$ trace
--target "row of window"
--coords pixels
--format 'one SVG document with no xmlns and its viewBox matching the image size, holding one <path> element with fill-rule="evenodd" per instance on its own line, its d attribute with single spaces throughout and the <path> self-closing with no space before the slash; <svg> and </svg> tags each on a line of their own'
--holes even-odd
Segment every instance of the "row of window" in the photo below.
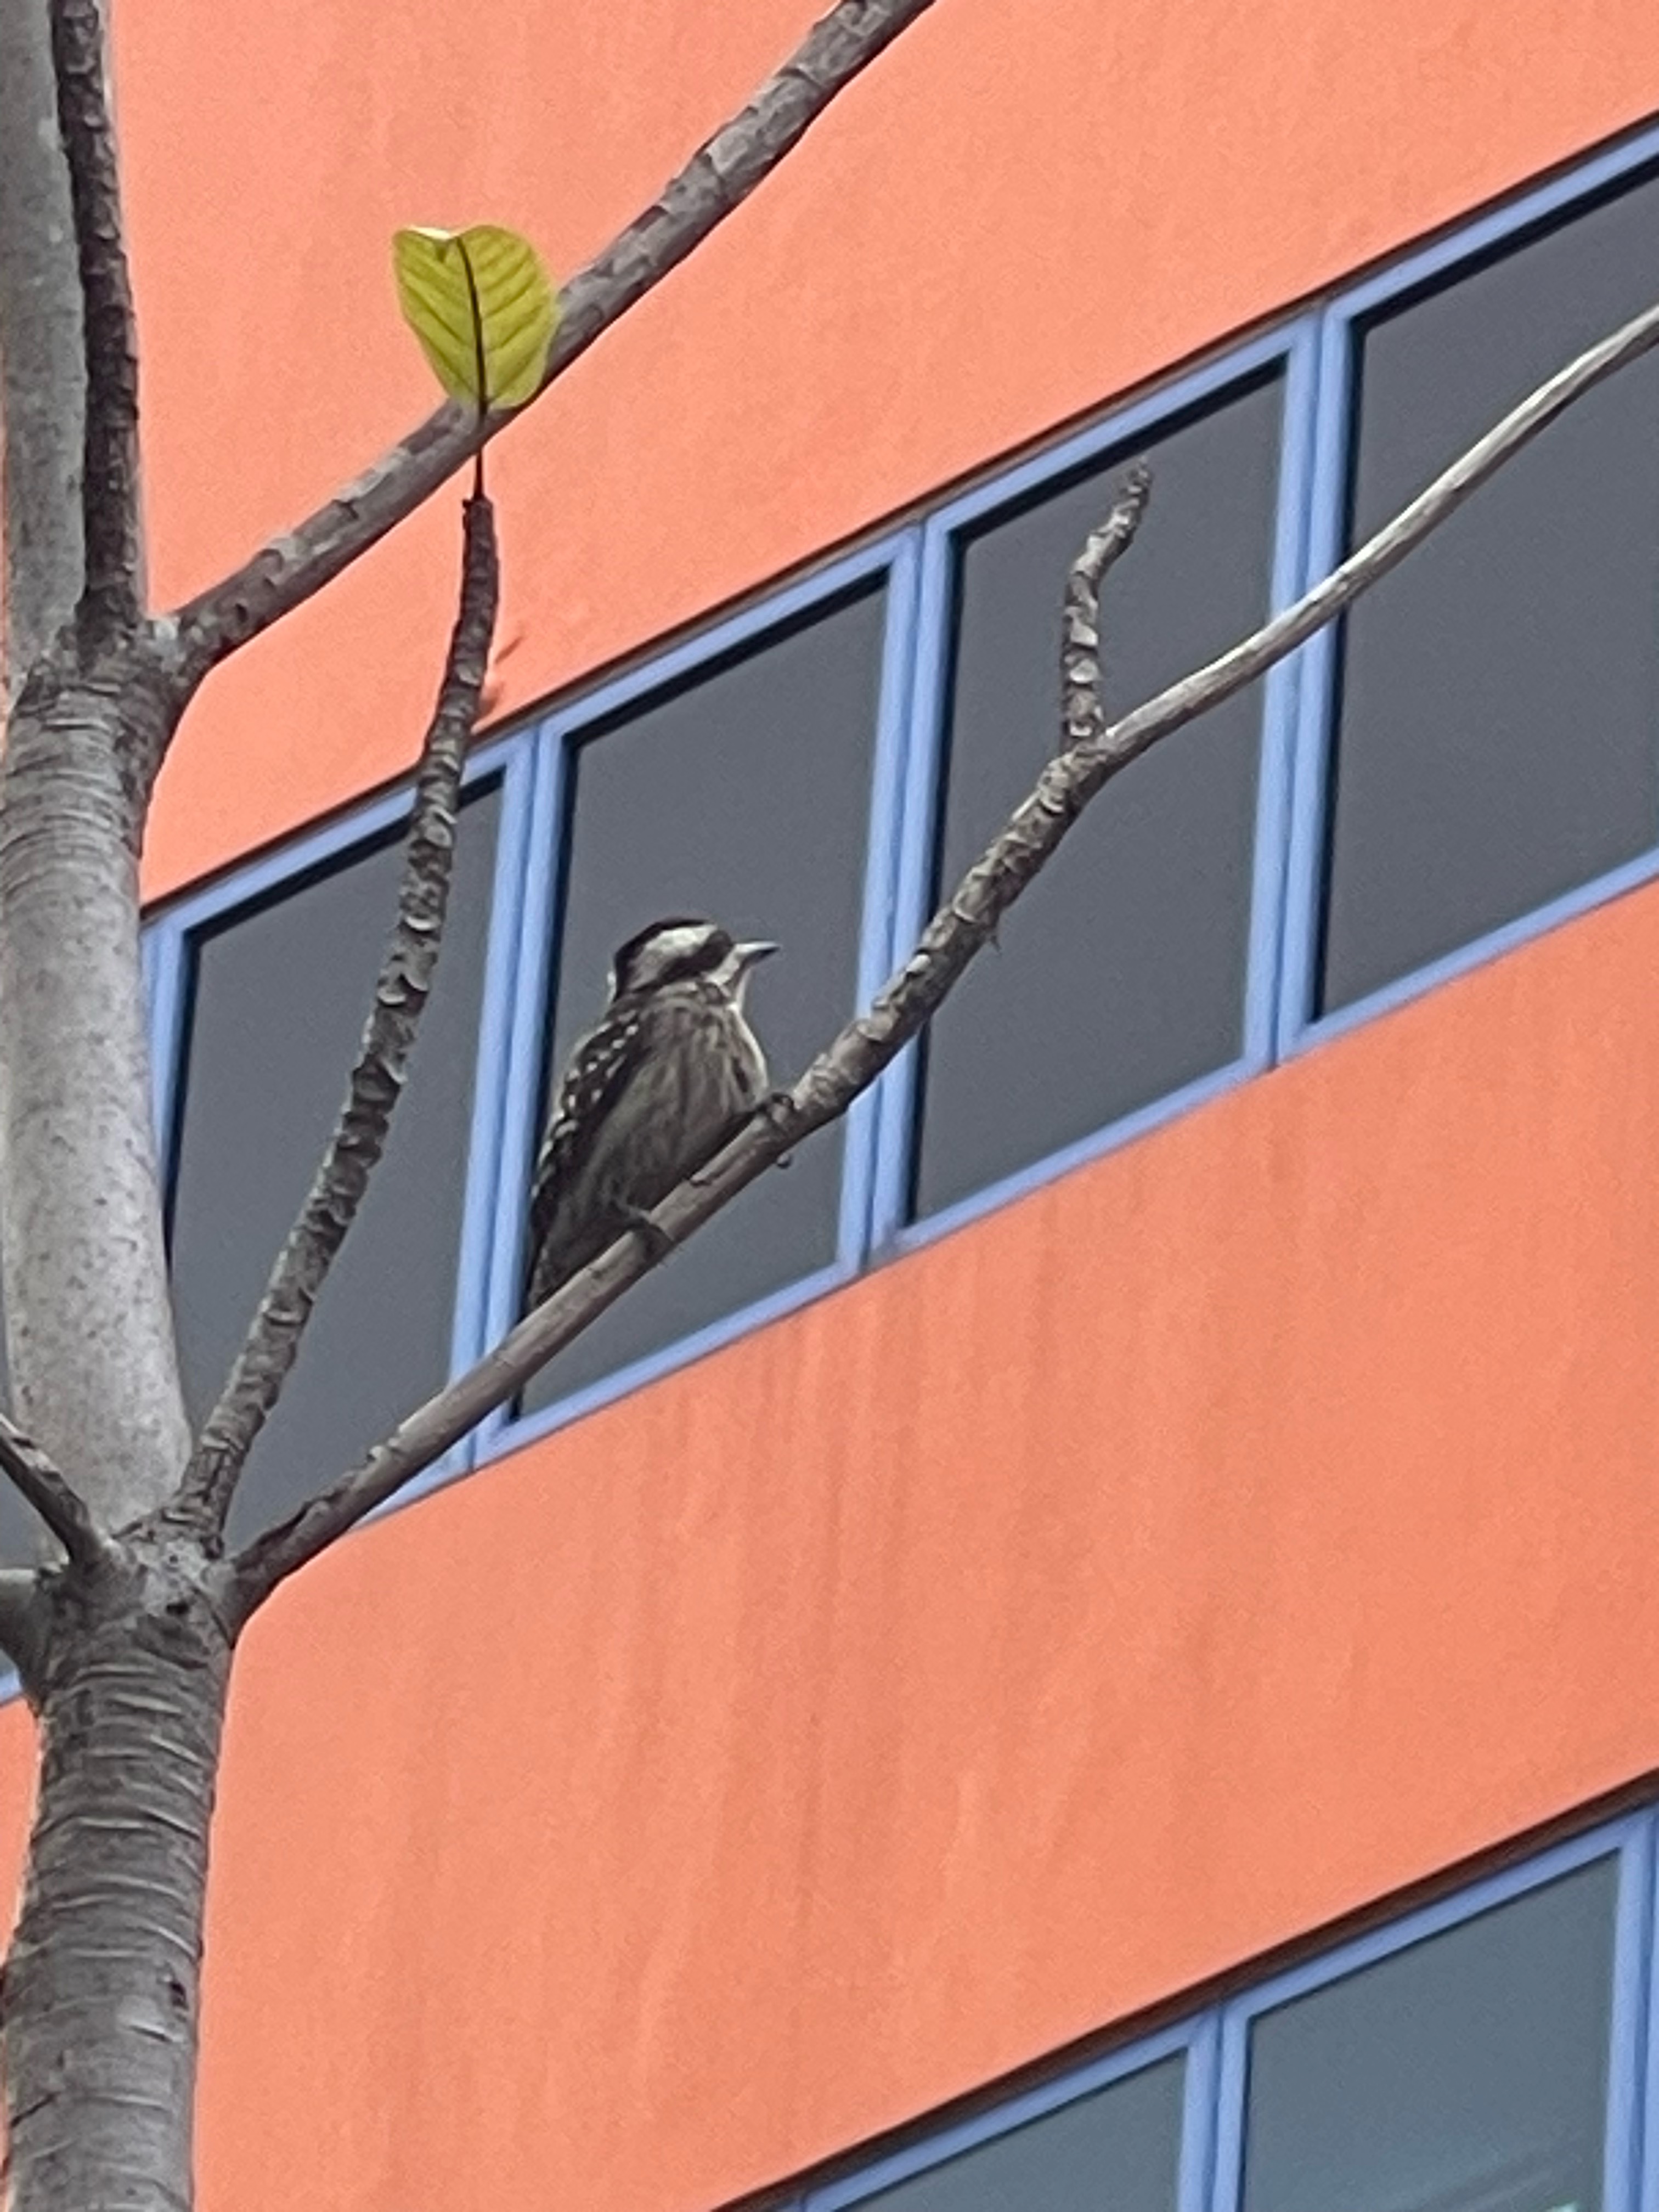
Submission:
<svg viewBox="0 0 1659 2212">
<path fill-rule="evenodd" d="M 801 2189 L 795 2212 L 999 2212 L 1011 2205 L 1027 2212 L 1636 2212 L 1644 2196 L 1641 2173 L 1647 2026 L 1656 1996 L 1651 1938 L 1656 1817 L 1648 1812 L 1271 1981 L 1146 2042 L 861 2162 L 843 2160 L 835 2178 Z"/>
<path fill-rule="evenodd" d="M 1155 491 L 1139 542 L 1109 586 L 1107 696 L 1122 709 L 1231 644 L 1328 568 L 1547 371 L 1659 295 L 1659 132 L 946 506 L 928 519 L 488 748 L 472 766 L 447 950 L 405 1105 L 364 1216 L 325 1293 L 298 1372 L 250 1470 L 244 1524 L 283 1513 L 516 1317 L 526 1188 L 551 1072 L 601 1003 L 610 951 L 655 915 L 701 911 L 785 948 L 756 982 L 751 1006 L 780 1074 L 793 1075 L 908 946 L 933 902 L 1031 783 L 1058 736 L 1057 619 L 1066 568 L 1132 455 L 1150 457 Z M 609 1315 L 468 1449 L 495 1449 L 790 1303 L 1350 1021 L 1568 907 L 1653 872 L 1659 811 L 1659 357 L 1650 356 L 1580 404 L 1296 663 L 1157 747 L 1097 805 L 931 1030 L 849 1121 L 747 1194 Z M 149 938 L 185 1387 L 199 1413 L 225 1369 L 338 1103 L 392 907 L 399 809 L 392 798 L 176 905 Z"/>
</svg>

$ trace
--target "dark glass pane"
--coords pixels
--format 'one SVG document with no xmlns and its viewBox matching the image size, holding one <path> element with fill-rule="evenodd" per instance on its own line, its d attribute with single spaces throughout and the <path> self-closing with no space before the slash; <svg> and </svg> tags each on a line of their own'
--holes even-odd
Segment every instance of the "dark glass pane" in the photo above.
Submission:
<svg viewBox="0 0 1659 2212">
<path fill-rule="evenodd" d="M 1241 1048 L 1261 702 L 1258 686 L 1161 743 L 1103 793 L 947 1004 L 929 1033 L 915 1200 L 919 1213 L 937 1210 L 1235 1058 Z M 1271 382 L 1158 438 L 1150 447 L 1153 498 L 1137 541 L 1105 586 L 1103 627 L 1109 704 L 1115 713 L 1134 705 L 1249 633 L 1267 612 L 1279 438 L 1280 389 Z M 1107 512 L 1126 456 L 1116 454 L 1079 480 L 975 532 L 963 545 L 942 841 L 942 882 L 952 884 L 1030 787 L 1059 738 L 1059 630 L 1065 575 L 1089 531 Z"/>
<path fill-rule="evenodd" d="M 0 1565 L 27 1565 L 36 1564 L 42 1555 L 43 1538 L 39 1522 L 9 1482 L 0 1498 Z M 0 1675 L 6 1671 L 6 1662 L 0 1659 Z"/>
<path fill-rule="evenodd" d="M 1550 2212 L 1558 2206 L 1598 2212 L 1601 2195 L 1617 1863 L 1611 1856 L 1262 2016 L 1250 2037 L 1243 2212 Z"/>
<path fill-rule="evenodd" d="M 1633 855 L 1659 832 L 1656 745 L 1659 694 L 1659 358 L 1645 357 L 1579 402 L 1362 601 L 1347 623 L 1334 787 L 1323 1002 L 1343 1005 Z M 1366 537 L 1539 381 L 1659 296 L 1659 181 L 1651 181 L 1374 324 L 1364 335 L 1352 543 Z"/>
<path fill-rule="evenodd" d="M 233 916 L 198 940 L 172 1212 L 172 1257 L 185 1391 L 193 1419 L 204 1416 L 221 1385 L 335 1121 L 394 910 L 399 849 L 394 842 L 349 860 L 270 902 Z M 470 799 L 463 811 L 447 931 L 439 974 L 385 1158 L 323 1294 L 283 1397 L 252 1454 L 234 1518 L 239 1534 L 276 1520 L 328 1481 L 447 1376 L 499 803 L 494 787 Z"/>
<path fill-rule="evenodd" d="M 961 2154 L 860 2203 L 884 2212 L 1173 2212 L 1176 2200 L 1184 2064 L 1178 2057 L 1145 2069 Z"/>
<path fill-rule="evenodd" d="M 739 934 L 776 939 L 782 951 L 758 971 L 747 1005 L 775 1075 L 792 1079 L 854 1010 L 884 623 L 884 595 L 874 587 L 631 710 L 583 743 L 576 756 L 550 1075 L 561 1070 L 574 1038 L 601 1012 L 611 953 L 647 922 L 672 914 L 709 915 Z M 842 1144 L 834 1130 L 808 1141 L 786 1170 L 766 1176 L 623 1299 L 536 1380 L 525 1407 L 542 1405 L 831 1261 L 835 1256 Z"/>
</svg>

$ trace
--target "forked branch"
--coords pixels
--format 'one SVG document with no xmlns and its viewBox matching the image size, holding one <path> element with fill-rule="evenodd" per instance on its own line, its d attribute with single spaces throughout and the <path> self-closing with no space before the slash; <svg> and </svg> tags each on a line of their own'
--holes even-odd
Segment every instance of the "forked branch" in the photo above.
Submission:
<svg viewBox="0 0 1659 2212">
<path fill-rule="evenodd" d="M 1109 726 L 1084 664 L 1097 653 L 1097 621 L 1090 587 L 1131 538 L 1146 491 L 1132 475 L 1109 519 L 1079 556 L 1068 586 L 1066 648 L 1066 719 L 1084 733 L 1046 765 L 1034 789 L 935 915 L 905 964 L 770 1109 L 757 1115 L 708 1166 L 678 1188 L 652 1215 L 659 1234 L 651 1243 L 629 1233 L 523 1321 L 483 1360 L 419 1408 L 334 1486 L 251 1544 L 233 1564 L 234 1606 L 246 1615 L 280 1583 L 443 1455 L 489 1413 L 516 1397 L 532 1376 L 665 1255 L 810 1133 L 836 1121 L 928 1023 L 1008 909 L 1041 871 L 1085 807 L 1107 781 L 1158 741 L 1248 685 L 1339 615 L 1450 515 L 1484 482 L 1580 396 L 1659 342 L 1659 306 L 1587 351 L 1528 397 L 1319 585 L 1241 643 Z"/>
<path fill-rule="evenodd" d="M 795 52 L 739 112 L 700 149 L 655 200 L 562 290 L 560 325 L 540 388 L 544 393 L 607 329 L 650 291 L 751 194 L 830 104 L 934 0 L 837 0 Z M 241 568 L 178 611 L 183 684 L 198 683 L 207 670 L 314 594 L 411 513 L 513 415 L 498 410 L 481 424 L 472 410 L 452 404 L 441 409 L 311 517 L 261 549 Z"/>
<path fill-rule="evenodd" d="M 122 226 L 118 172 L 106 76 L 106 39 L 100 0 L 49 0 L 59 127 L 68 167 L 82 295 L 82 346 L 86 375 L 82 484 L 84 569 L 76 625 L 84 644 L 94 647 L 133 629 L 140 615 L 138 369 L 132 298 Z"/>
<path fill-rule="evenodd" d="M 836 1092 L 833 1077 L 818 1110 L 806 1105 L 807 1086 L 844 1051 L 856 1023 L 809 1070 L 793 1092 L 754 1121 L 714 1163 L 671 1196 L 655 1217 L 666 1229 L 664 1244 L 647 1257 L 635 1237 L 628 1237 L 527 1317 L 485 1360 L 406 1421 L 358 1468 L 280 1526 L 259 1537 L 233 1563 L 231 1611 L 245 1618 L 276 1584 L 434 1461 L 490 1411 L 515 1395 L 545 1360 L 587 1326 L 647 1268 L 808 1132 L 839 1116 L 921 1024 L 922 1015 L 886 1049 L 866 1054 L 870 1066 Z M 1065 722 L 1094 736 L 1103 730 L 1098 602 L 1103 577 L 1132 543 L 1148 501 L 1151 473 L 1137 465 L 1101 529 L 1092 534 L 1069 571 L 1061 645 Z M 994 916 L 969 951 L 991 934 Z"/>
<path fill-rule="evenodd" d="M 1152 477 L 1145 464 L 1137 464 L 1127 471 L 1122 492 L 1104 522 L 1091 533 L 1069 569 L 1062 610 L 1060 662 L 1062 750 L 1100 736 L 1106 727 L 1100 653 L 1099 600 L 1103 577 L 1133 541 L 1150 495 Z"/>
<path fill-rule="evenodd" d="M 174 1510 L 201 1516 L 215 1533 L 221 1530 L 247 1455 L 280 1394 L 324 1282 L 362 1204 L 373 1170 L 381 1157 L 436 971 L 452 879 L 462 772 L 487 667 L 499 599 L 499 561 L 492 506 L 482 493 L 466 501 L 459 605 L 437 702 L 422 746 L 399 880 L 397 915 L 340 1115 L 301 1212 L 279 1255 L 237 1359 L 191 1455 Z"/>
</svg>

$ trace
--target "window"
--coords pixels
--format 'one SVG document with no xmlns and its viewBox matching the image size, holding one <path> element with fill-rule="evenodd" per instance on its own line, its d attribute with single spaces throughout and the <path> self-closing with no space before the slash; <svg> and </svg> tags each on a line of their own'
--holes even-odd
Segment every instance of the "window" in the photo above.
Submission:
<svg viewBox="0 0 1659 2212">
<path fill-rule="evenodd" d="M 893 2184 L 850 2196 L 841 2191 L 808 2200 L 811 2209 L 854 2203 L 874 2212 L 1000 2212 L 1015 2205 L 1023 2212 L 1176 2212 L 1185 2061 L 1176 2055 L 1036 2115 L 988 2133 Z"/>
<path fill-rule="evenodd" d="M 1338 1008 L 1632 857 L 1659 833 L 1659 449 L 1650 432 L 1659 405 L 1659 361 L 1650 355 L 1579 402 L 1359 604 L 1346 624 L 1328 809 L 1328 871 L 1318 1012 Z M 1651 177 L 1473 270 L 1467 264 L 1362 314 L 1354 334 L 1356 406 L 1347 544 L 1358 544 L 1540 380 L 1659 296 L 1659 179 Z"/>
<path fill-rule="evenodd" d="M 783 946 L 755 981 L 750 1007 L 780 1081 L 791 1079 L 911 942 L 935 890 L 954 881 L 1031 786 L 1058 738 L 1060 606 L 1066 569 L 1134 457 L 1151 459 L 1154 493 L 1134 550 L 1109 578 L 1103 623 L 1108 705 L 1123 710 L 1246 635 L 1301 579 L 1323 572 L 1547 373 L 1659 294 L 1659 131 L 1163 391 L 504 741 L 472 770 L 450 945 L 392 1146 L 254 1466 L 238 1526 L 288 1511 L 518 1315 L 527 1185 L 551 1086 L 577 1034 L 601 1013 L 613 948 L 661 914 L 698 911 Z M 544 1370 L 519 1411 L 574 1406 L 830 1284 L 908 1227 L 922 1236 L 1036 1166 L 1066 1164 L 1104 1131 L 1183 1105 L 1298 1042 L 1309 1026 L 1575 891 L 1587 901 L 1659 869 L 1659 354 L 1582 401 L 1302 657 L 1134 763 L 1091 812 L 878 1095 L 749 1191 Z M 186 1391 L 198 1418 L 218 1387 L 335 1113 L 392 904 L 389 805 L 175 908 L 150 939 L 159 1117 L 172 1133 L 171 1231 Z M 496 1450 L 527 1431 L 497 1414 L 466 1450 Z M 28 1519 L 0 1485 L 0 1559 Z"/>
<path fill-rule="evenodd" d="M 929 1031 L 913 1191 L 914 1212 L 931 1214 L 1238 1058 L 1243 1048 L 1262 701 L 1258 686 L 1166 740 L 1121 775 L 1046 870 L 1039 890 L 1008 919 L 1000 947 L 971 969 Z M 1269 611 L 1281 431 L 1281 382 L 1276 376 L 1103 459 L 974 522 L 956 539 L 955 612 L 939 859 L 939 889 L 953 883 L 1031 786 L 1060 734 L 1060 616 L 1068 564 L 1108 507 L 1127 459 L 1146 452 L 1154 473 L 1152 501 L 1133 550 L 1110 576 L 1103 611 L 1106 692 L 1112 710 L 1126 710 L 1251 630 Z"/>
<path fill-rule="evenodd" d="M 313 1172 L 342 1100 L 394 909 L 399 852 L 396 835 L 192 928 L 186 942 L 189 997 L 181 1097 L 177 1108 L 170 1231 L 182 1374 L 192 1421 L 209 1412 Z M 463 807 L 447 939 L 404 1098 L 363 1209 L 326 1285 L 280 1405 L 255 1447 L 232 1522 L 235 1534 L 277 1520 L 337 1475 L 448 1374 L 501 793 L 492 783 L 474 790 Z"/>
<path fill-rule="evenodd" d="M 777 1079 L 792 1079 L 854 1009 L 865 909 L 872 778 L 882 678 L 885 598 L 879 578 L 572 732 L 566 743 L 563 881 L 551 1022 L 537 1133 L 574 1037 L 602 1012 L 611 952 L 653 918 L 679 914 L 710 915 L 739 934 L 777 940 L 781 953 L 757 971 L 747 1006 Z M 845 1128 L 821 1134 L 669 1259 L 536 1379 L 524 1401 L 531 1412 L 837 1261 Z"/>
<path fill-rule="evenodd" d="M 1644 2073 L 1655 1996 L 1648 1929 L 1654 1899 L 1659 1810 L 1651 1809 L 1555 1850 L 1196 2014 L 1181 2026 L 926 2135 L 913 2125 L 903 2146 L 799 2188 L 794 2212 L 1632 2212 L 1651 2199 L 1638 2172 Z M 1647 2157 L 1659 2161 L 1659 2130 L 1646 2129 Z"/>
<path fill-rule="evenodd" d="M 1243 2212 L 1598 2212 L 1601 2203 L 1618 1859 L 1609 1856 L 1259 2015 L 1249 2030 Z"/>
</svg>

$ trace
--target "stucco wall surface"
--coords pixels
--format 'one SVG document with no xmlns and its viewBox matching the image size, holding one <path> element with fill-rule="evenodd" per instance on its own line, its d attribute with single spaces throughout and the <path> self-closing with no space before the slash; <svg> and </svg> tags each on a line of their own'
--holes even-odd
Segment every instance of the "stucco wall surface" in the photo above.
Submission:
<svg viewBox="0 0 1659 2212">
<path fill-rule="evenodd" d="M 500 713 L 536 701 L 1659 107 L 1659 26 L 1645 0 L 939 0 L 713 242 L 599 347 L 496 449 L 507 565 Z M 116 9 L 118 82 L 142 320 L 154 590 L 169 604 L 201 587 L 327 496 L 430 407 L 435 389 L 392 302 L 388 238 L 399 222 L 504 220 L 528 230 L 556 273 L 592 254 L 791 48 L 817 11 L 815 0 L 637 0 L 604 9 L 560 0 L 531 8 L 170 1 Z M 453 601 L 458 494 L 443 498 L 316 604 L 213 678 L 167 772 L 147 865 L 155 896 L 395 775 L 413 757 Z"/>
</svg>

